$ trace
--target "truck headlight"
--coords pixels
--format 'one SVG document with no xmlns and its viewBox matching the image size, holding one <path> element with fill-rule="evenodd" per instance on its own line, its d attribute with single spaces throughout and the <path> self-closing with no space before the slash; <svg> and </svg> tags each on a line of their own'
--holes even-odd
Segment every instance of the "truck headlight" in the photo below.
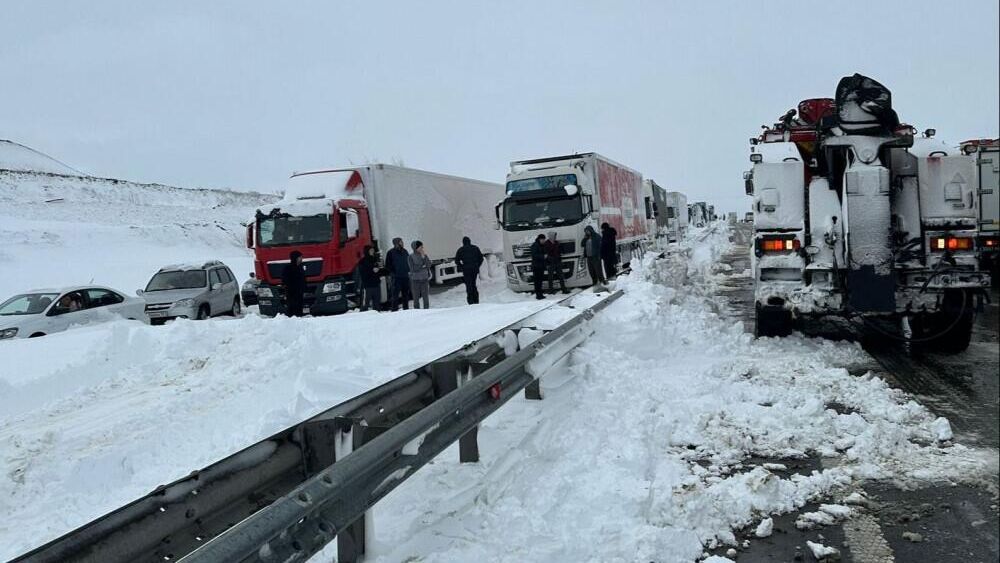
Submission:
<svg viewBox="0 0 1000 563">
<path fill-rule="evenodd" d="M 188 308 L 192 307 L 196 304 L 193 299 L 182 299 L 177 301 L 172 305 L 175 307 L 184 308 Z"/>
<path fill-rule="evenodd" d="M 18 328 L 9 328 L 7 329 L 0 330 L 0 339 L 7 339 L 14 338 L 18 332 Z"/>
<path fill-rule="evenodd" d="M 507 267 L 507 277 L 513 280 L 517 280 L 517 278 L 515 268 L 513 264 L 508 264 Z"/>
<path fill-rule="evenodd" d="M 586 257 L 580 257 L 578 260 L 577 269 L 577 273 L 580 273 L 585 271 L 587 267 Z"/>
<path fill-rule="evenodd" d="M 256 292 L 259 297 L 269 297 L 267 298 L 273 297 L 273 291 L 269 288 L 263 287 L 259 287 Z"/>
<path fill-rule="evenodd" d="M 333 293 L 341 291 L 342 287 L 342 282 L 332 282 L 323 284 L 322 293 Z"/>
</svg>

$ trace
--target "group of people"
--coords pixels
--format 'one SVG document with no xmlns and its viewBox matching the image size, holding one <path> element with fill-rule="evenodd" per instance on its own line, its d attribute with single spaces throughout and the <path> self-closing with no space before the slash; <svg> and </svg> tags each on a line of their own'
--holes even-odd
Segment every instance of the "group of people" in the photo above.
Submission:
<svg viewBox="0 0 1000 563">
<path fill-rule="evenodd" d="M 594 284 L 606 284 L 607 280 L 616 276 L 619 259 L 617 251 L 617 231 L 606 222 L 601 225 L 601 235 L 590 226 L 585 227 L 585 235 L 580 244 L 588 267 L 589 274 Z M 550 232 L 548 236 L 540 233 L 530 247 L 530 251 L 534 292 L 536 299 L 544 299 L 543 284 L 547 278 L 548 293 L 554 293 L 554 282 L 558 281 L 562 292 L 567 293 L 563 269 L 561 248 L 555 232 Z"/>
<path fill-rule="evenodd" d="M 398 237 L 393 239 L 393 245 L 386 255 L 383 265 L 374 246 L 368 245 L 364 247 L 363 256 L 357 267 L 355 279 L 358 286 L 361 311 L 380 310 L 382 303 L 381 278 L 386 277 L 390 310 L 408 309 L 411 300 L 415 309 L 429 309 L 430 283 L 433 277 L 432 264 L 421 241 L 415 240 L 410 245 L 412 252 L 407 251 L 403 239 Z M 485 259 L 480 249 L 467 236 L 462 238 L 462 245 L 455 254 L 455 262 L 462 274 L 467 293 L 467 303 L 479 304 L 478 276 Z M 301 252 L 293 251 L 290 255 L 290 263 L 284 269 L 282 280 L 285 287 L 287 316 L 302 316 L 306 282 Z"/>
</svg>

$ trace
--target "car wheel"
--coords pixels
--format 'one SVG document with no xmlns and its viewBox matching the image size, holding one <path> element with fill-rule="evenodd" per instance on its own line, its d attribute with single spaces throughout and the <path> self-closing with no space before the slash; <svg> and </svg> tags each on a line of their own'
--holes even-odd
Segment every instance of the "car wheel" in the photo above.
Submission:
<svg viewBox="0 0 1000 563">
<path fill-rule="evenodd" d="M 45 336 L 45 333 L 38 332 L 30 335 L 29 338 L 34 338 L 38 337 Z"/>
<path fill-rule="evenodd" d="M 210 316 L 210 311 L 208 305 L 203 305 L 199 308 L 196 319 L 199 320 L 207 320 Z"/>
<path fill-rule="evenodd" d="M 238 296 L 234 298 L 233 305 L 231 311 L 231 315 L 234 317 L 239 317 L 241 313 L 241 304 L 240 297 Z"/>
</svg>

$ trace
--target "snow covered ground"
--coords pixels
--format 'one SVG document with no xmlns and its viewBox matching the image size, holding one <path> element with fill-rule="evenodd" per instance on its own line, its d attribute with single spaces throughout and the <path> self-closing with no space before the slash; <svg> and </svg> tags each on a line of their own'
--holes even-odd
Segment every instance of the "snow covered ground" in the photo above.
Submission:
<svg viewBox="0 0 1000 563">
<path fill-rule="evenodd" d="M 515 399 L 484 424 L 479 433 L 482 462 L 462 466 L 453 447 L 374 508 L 375 542 L 371 549 L 375 561 L 694 561 L 710 547 L 735 542 L 733 530 L 750 526 L 751 534 L 769 514 L 788 512 L 814 499 L 842 499 L 868 479 L 889 479 L 914 485 L 931 481 L 973 480 L 996 470 L 995 454 L 952 443 L 948 423 L 876 377 L 851 375 L 846 368 L 861 364 L 865 354 L 858 345 L 800 337 L 754 340 L 740 325 L 717 315 L 711 289 L 719 278 L 710 267 L 729 242 L 723 228 L 685 253 L 645 266 L 618 284 L 627 294 L 593 320 L 596 332 L 562 367 L 552 369 L 543 380 L 546 398 L 542 403 Z M 806 475 L 783 475 L 780 465 L 750 462 L 751 456 L 774 459 L 821 457 L 823 470 Z"/>
<path fill-rule="evenodd" d="M 143 287 L 156 270 L 167 264 L 205 259 L 222 259 L 240 279 L 252 270 L 252 256 L 244 246 L 243 223 L 259 204 L 273 200 L 276 196 L 223 190 L 187 189 L 154 184 L 142 184 L 91 177 L 0 170 L 0 256 L 4 271 L 16 274 L 0 276 L 0 300 L 30 289 L 94 283 L 109 286 L 130 294 Z"/>
<path fill-rule="evenodd" d="M 159 328 L 124 321 L 87 327 L 42 338 L 3 342 L 4 369 L 0 374 L 0 560 L 6 560 L 168 483 L 377 385 L 412 370 L 553 304 L 531 300 L 519 303 L 393 313 L 357 313 L 335 317 L 295 319 L 267 319 L 253 315 L 234 320 L 180 321 Z"/>
</svg>

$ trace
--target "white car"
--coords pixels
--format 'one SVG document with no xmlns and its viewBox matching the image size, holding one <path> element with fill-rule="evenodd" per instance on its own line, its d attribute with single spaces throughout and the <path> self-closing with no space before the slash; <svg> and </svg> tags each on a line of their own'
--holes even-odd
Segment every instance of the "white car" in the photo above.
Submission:
<svg viewBox="0 0 1000 563">
<path fill-rule="evenodd" d="M 110 288 L 97 286 L 80 286 L 60 289 L 37 290 L 15 296 L 0 304 L 0 340 L 15 338 L 30 338 L 63 331 L 75 326 L 108 321 L 124 318 L 150 324 L 144 310 L 145 301 L 130 297 Z"/>
</svg>

